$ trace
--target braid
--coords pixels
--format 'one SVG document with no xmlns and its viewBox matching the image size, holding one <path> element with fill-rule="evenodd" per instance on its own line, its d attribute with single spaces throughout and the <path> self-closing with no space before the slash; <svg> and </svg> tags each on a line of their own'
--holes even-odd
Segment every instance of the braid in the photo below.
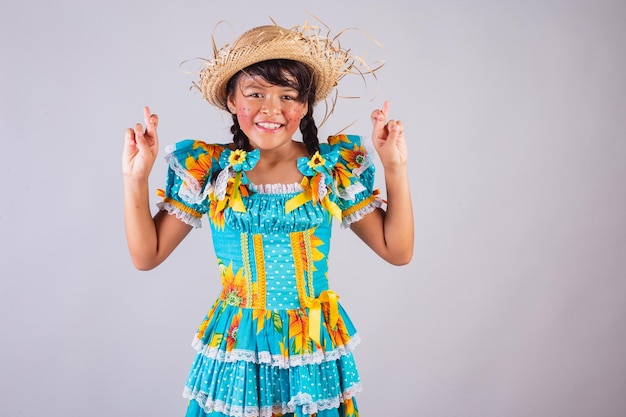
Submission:
<svg viewBox="0 0 626 417">
<path fill-rule="evenodd" d="M 232 115 L 233 120 L 233 124 L 230 129 L 233 136 L 233 142 L 236 148 L 249 151 L 250 146 L 248 137 L 245 134 L 241 129 L 236 115 Z"/>
<path fill-rule="evenodd" d="M 318 130 L 312 115 L 310 110 L 300 122 L 300 129 L 302 133 L 303 142 L 305 143 L 308 152 L 311 155 L 320 150 L 318 135 L 317 137 Z"/>
</svg>

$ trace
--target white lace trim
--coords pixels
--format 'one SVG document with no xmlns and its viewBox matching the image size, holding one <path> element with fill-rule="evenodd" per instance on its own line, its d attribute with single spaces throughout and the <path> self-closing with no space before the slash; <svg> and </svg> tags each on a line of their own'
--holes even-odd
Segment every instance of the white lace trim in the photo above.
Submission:
<svg viewBox="0 0 626 417">
<path fill-rule="evenodd" d="M 339 408 L 341 402 L 350 399 L 357 393 L 362 391 L 362 386 L 359 382 L 346 389 L 336 397 L 313 402 L 311 395 L 301 392 L 291 398 L 288 403 L 282 403 L 271 406 L 256 407 L 246 406 L 234 406 L 223 401 L 210 398 L 207 393 L 199 391 L 192 391 L 189 387 L 185 387 L 183 393 L 183 397 L 188 399 L 197 401 L 200 406 L 207 414 L 216 411 L 232 417 L 272 417 L 273 414 L 281 414 L 292 413 L 296 411 L 296 407 L 301 406 L 303 414 L 310 415 L 320 411 Z"/>
<path fill-rule="evenodd" d="M 325 183 L 326 183 L 326 176 L 324 173 L 320 173 L 321 178 L 318 184 L 318 192 L 317 190 L 319 201 L 322 201 L 328 193 L 328 189 Z"/>
<path fill-rule="evenodd" d="M 361 192 L 366 190 L 365 186 L 361 182 L 357 182 L 347 188 L 338 188 L 337 191 L 338 195 L 343 199 L 353 201 L 356 195 Z"/>
<path fill-rule="evenodd" d="M 377 208 L 381 207 L 383 203 L 381 198 L 377 197 L 376 199 L 362 208 L 346 216 L 342 219 L 341 228 L 347 228 L 353 223 L 361 219 L 366 215 L 372 212 Z"/>
<path fill-rule="evenodd" d="M 156 204 L 160 210 L 164 210 L 168 212 L 168 214 L 173 214 L 180 220 L 189 225 L 193 227 L 198 228 L 202 227 L 202 223 L 201 218 L 196 217 L 184 211 L 168 202 L 160 202 Z"/>
<path fill-rule="evenodd" d="M 176 175 L 177 175 L 184 181 L 179 190 L 178 195 L 185 201 L 192 204 L 198 204 L 205 200 L 208 195 L 212 192 L 213 188 L 210 183 L 206 185 L 203 191 L 197 179 L 190 175 L 188 171 L 181 164 L 177 159 L 174 153 L 176 149 L 176 145 L 171 145 L 166 148 L 167 155 L 166 155 L 165 159 Z"/>
<path fill-rule="evenodd" d="M 268 184 L 252 184 L 251 182 L 250 186 L 251 190 L 256 192 L 260 194 L 288 194 L 302 192 L 303 189 L 300 183 L 290 183 L 286 184 L 282 183 Z"/>
<path fill-rule="evenodd" d="M 303 414 L 313 414 L 319 411 L 334 409 L 339 408 L 341 402 L 351 398 L 358 392 L 362 391 L 362 387 L 360 383 L 356 383 L 345 390 L 338 396 L 330 399 L 320 400 L 314 403 L 310 394 L 299 393 L 290 400 L 288 404 L 287 404 L 291 411 L 295 411 L 295 406 L 303 406 Z"/>
<path fill-rule="evenodd" d="M 214 187 L 217 200 L 223 200 L 225 196 L 227 187 L 228 181 L 231 177 L 234 177 L 234 171 L 229 164 L 221 171 L 219 173 L 215 181 L 215 185 Z"/>
<path fill-rule="evenodd" d="M 226 352 L 216 347 L 212 347 L 203 343 L 196 336 L 192 342 L 192 345 L 197 352 L 208 358 L 216 360 L 219 362 L 232 362 L 243 361 L 258 364 L 267 364 L 284 369 L 305 365 L 318 364 L 325 362 L 337 360 L 355 350 L 361 339 L 356 333 L 347 344 L 326 352 L 319 350 L 312 354 L 294 355 L 287 357 L 280 355 L 272 355 L 267 351 L 258 352 L 246 350 L 236 349 Z"/>
</svg>

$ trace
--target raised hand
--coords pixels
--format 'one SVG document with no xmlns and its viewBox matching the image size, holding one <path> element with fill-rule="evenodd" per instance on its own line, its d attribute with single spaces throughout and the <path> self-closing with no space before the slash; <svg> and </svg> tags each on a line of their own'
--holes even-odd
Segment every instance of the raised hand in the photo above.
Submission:
<svg viewBox="0 0 626 417">
<path fill-rule="evenodd" d="M 158 116 L 151 113 L 149 107 L 144 107 L 144 115 L 145 129 L 139 122 L 132 128 L 126 129 L 124 147 L 122 161 L 123 174 L 138 179 L 147 179 L 151 170 L 158 153 L 158 136 L 157 132 L 158 120 Z"/>
<path fill-rule="evenodd" d="M 403 128 L 402 122 L 398 120 L 387 120 L 388 113 L 390 105 L 386 100 L 383 105 L 382 109 L 374 110 L 371 115 L 373 126 L 373 130 L 372 139 L 374 147 L 378 153 L 382 163 L 385 169 L 407 165 L 408 153 Z"/>
<path fill-rule="evenodd" d="M 358 221 L 351 224 L 351 229 L 382 258 L 395 265 L 404 265 L 410 261 L 413 255 L 414 237 L 414 226 L 407 165 L 408 154 L 403 129 L 402 122 L 395 120 L 387 120 L 389 108 L 389 102 L 385 101 L 381 109 L 375 110 L 370 114 L 373 126 L 372 143 L 378 154 L 384 169 L 386 194 L 386 209 L 381 208 L 373 211 Z"/>
</svg>

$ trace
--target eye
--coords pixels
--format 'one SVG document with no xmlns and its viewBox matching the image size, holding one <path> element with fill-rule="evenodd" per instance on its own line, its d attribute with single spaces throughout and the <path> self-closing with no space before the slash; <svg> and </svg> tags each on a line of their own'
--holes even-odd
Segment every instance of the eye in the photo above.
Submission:
<svg viewBox="0 0 626 417">
<path fill-rule="evenodd" d="M 263 91 L 253 86 L 247 86 L 243 88 L 242 88 L 241 92 L 244 97 L 251 98 L 262 98 L 263 96 Z"/>
</svg>

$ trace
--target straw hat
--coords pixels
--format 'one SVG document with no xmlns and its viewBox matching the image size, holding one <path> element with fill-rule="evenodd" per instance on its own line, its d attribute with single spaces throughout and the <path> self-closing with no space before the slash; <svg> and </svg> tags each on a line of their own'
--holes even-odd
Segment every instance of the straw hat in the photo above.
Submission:
<svg viewBox="0 0 626 417">
<path fill-rule="evenodd" d="M 343 76 L 353 71 L 357 57 L 352 56 L 349 51 L 340 48 L 336 37 L 332 39 L 322 34 L 319 28 L 306 25 L 287 29 L 274 24 L 254 28 L 241 35 L 231 46 L 227 44 L 218 50 L 214 44 L 214 57 L 207 60 L 201 72 L 198 84 L 194 84 L 210 104 L 222 109 L 227 109 L 226 85 L 229 79 L 242 69 L 259 62 L 275 59 L 288 59 L 304 63 L 311 69 L 316 85 L 316 103 L 327 98 Z M 358 69 L 359 74 L 364 72 Z"/>
</svg>

